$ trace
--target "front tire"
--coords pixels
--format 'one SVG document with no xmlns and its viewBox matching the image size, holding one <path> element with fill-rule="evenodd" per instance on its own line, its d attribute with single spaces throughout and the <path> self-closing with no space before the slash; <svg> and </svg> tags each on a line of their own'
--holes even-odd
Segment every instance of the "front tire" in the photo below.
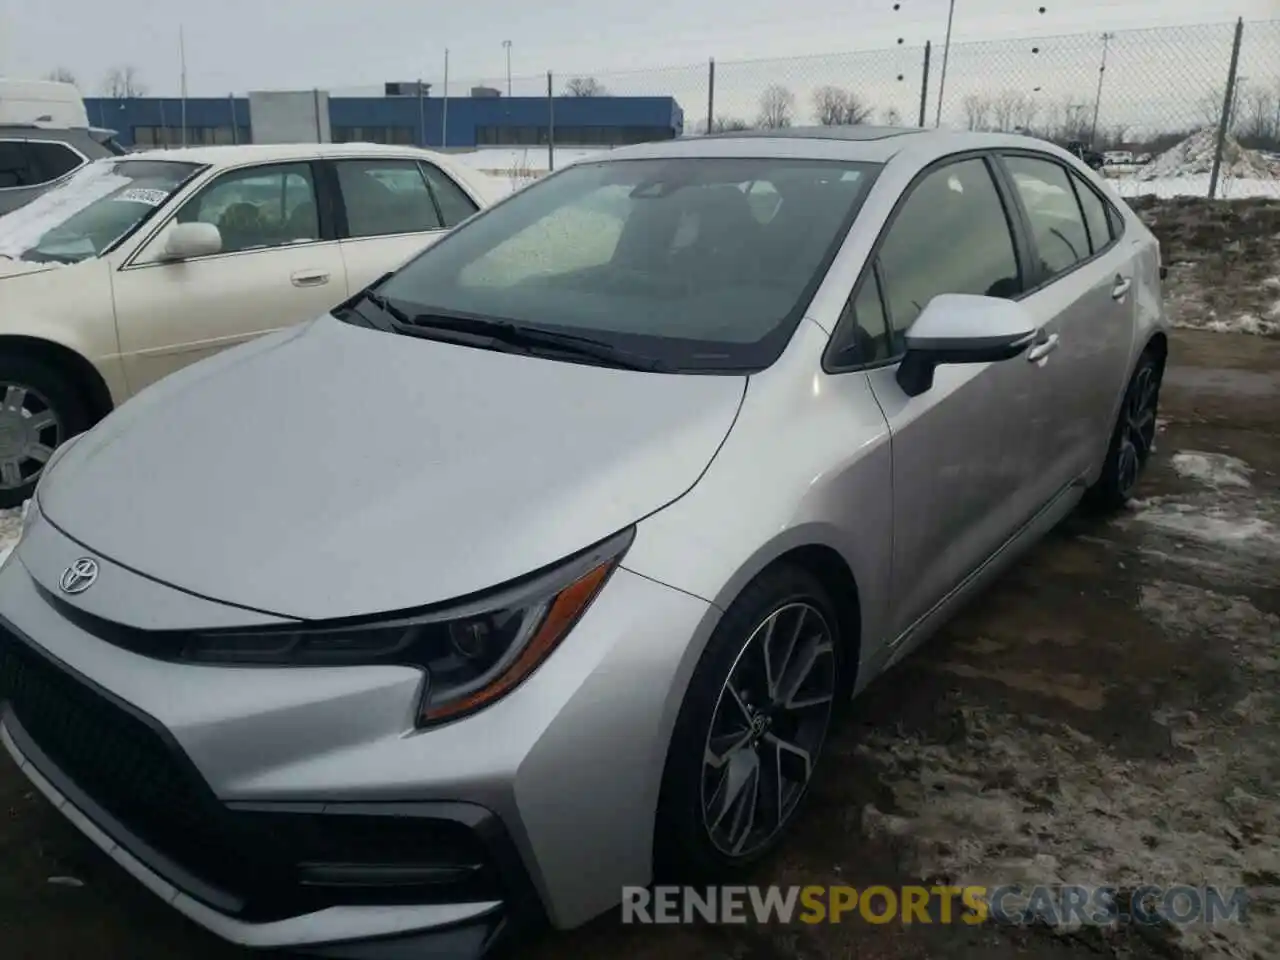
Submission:
<svg viewBox="0 0 1280 960">
<path fill-rule="evenodd" d="M 1121 509 L 1130 499 L 1154 448 L 1162 368 L 1161 360 L 1149 349 L 1143 355 L 1128 385 L 1113 431 L 1100 477 L 1087 493 L 1087 503 L 1099 512 L 1113 512 Z"/>
<path fill-rule="evenodd" d="M 71 379 L 56 368 L 36 359 L 22 356 L 0 356 L 0 509 L 17 507 L 30 498 L 48 459 L 56 447 L 88 426 L 88 414 L 83 400 Z"/>
<path fill-rule="evenodd" d="M 753 580 L 726 612 L 713 633 L 693 675 L 674 730 L 663 779 L 656 828 L 655 873 L 686 881 L 711 880 L 761 859 L 774 849 L 795 819 L 812 780 L 831 724 L 844 664 L 838 614 L 821 583 L 805 569 L 789 565 L 770 568 Z"/>
</svg>

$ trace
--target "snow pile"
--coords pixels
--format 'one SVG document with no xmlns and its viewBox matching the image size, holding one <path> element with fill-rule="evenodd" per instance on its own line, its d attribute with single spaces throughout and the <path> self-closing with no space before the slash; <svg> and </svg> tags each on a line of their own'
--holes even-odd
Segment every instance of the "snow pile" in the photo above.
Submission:
<svg viewBox="0 0 1280 960">
<path fill-rule="evenodd" d="M 1138 180 L 1145 181 L 1189 177 L 1211 173 L 1217 144 L 1217 130 L 1206 128 L 1190 136 L 1155 159 L 1138 174 Z M 1280 180 L 1280 166 L 1260 152 L 1244 148 L 1233 137 L 1228 136 L 1224 144 L 1220 176 L 1224 178 L 1258 180 Z"/>
</svg>

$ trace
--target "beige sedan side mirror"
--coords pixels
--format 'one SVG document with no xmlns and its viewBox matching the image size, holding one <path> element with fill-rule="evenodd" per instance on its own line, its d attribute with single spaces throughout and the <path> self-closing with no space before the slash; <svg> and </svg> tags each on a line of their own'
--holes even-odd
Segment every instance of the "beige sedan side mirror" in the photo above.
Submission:
<svg viewBox="0 0 1280 960">
<path fill-rule="evenodd" d="M 200 222 L 176 223 L 168 232 L 163 251 L 163 260 L 178 261 L 219 253 L 222 249 L 222 240 L 220 232 L 216 225 Z"/>
</svg>

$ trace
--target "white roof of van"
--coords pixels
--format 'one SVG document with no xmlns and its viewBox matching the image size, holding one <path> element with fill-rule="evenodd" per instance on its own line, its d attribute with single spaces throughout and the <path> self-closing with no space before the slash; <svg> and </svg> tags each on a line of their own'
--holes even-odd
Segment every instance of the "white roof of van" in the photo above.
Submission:
<svg viewBox="0 0 1280 960">
<path fill-rule="evenodd" d="M 88 128 L 89 121 L 82 97 L 74 84 L 54 81 L 37 81 L 0 78 L 0 125 L 34 125 L 57 128 Z"/>
</svg>

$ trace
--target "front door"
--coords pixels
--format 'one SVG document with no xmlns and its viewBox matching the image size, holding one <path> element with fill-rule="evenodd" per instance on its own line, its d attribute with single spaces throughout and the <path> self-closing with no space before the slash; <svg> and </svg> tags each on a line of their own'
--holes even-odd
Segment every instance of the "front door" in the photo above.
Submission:
<svg viewBox="0 0 1280 960">
<path fill-rule="evenodd" d="M 199 221 L 217 225 L 222 238 L 222 252 L 179 262 L 166 262 L 159 257 L 169 229 L 159 231 L 131 264 L 116 273 L 114 294 L 121 354 L 131 393 L 181 367 L 256 336 L 319 316 L 347 297 L 345 269 L 339 247 L 319 213 L 313 164 L 297 162 L 236 169 L 218 176 L 185 203 L 171 223 Z"/>
<path fill-rule="evenodd" d="M 896 364 L 884 364 L 870 371 L 868 378 L 891 431 L 893 477 L 892 635 L 898 637 L 932 609 L 1032 517 L 1043 504 L 1036 490 L 1039 471 L 1037 433 L 1044 421 L 1043 366 L 1022 356 L 1004 362 L 938 367 L 932 388 L 917 396 L 908 396 L 896 382 Z M 904 334 L 934 296 L 949 292 L 1011 298 L 1022 293 L 1025 273 L 1010 224 L 1014 213 L 1000 196 L 989 160 L 970 156 L 936 168 L 919 180 L 895 215 L 880 246 L 873 272 L 865 276 L 857 297 L 873 311 L 878 300 L 889 328 L 889 357 L 902 352 Z"/>
</svg>

